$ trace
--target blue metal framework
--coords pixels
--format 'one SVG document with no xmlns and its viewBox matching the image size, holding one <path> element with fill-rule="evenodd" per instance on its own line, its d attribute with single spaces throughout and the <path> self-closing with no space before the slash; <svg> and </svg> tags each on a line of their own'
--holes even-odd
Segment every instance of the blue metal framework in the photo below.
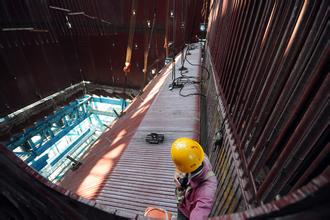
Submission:
<svg viewBox="0 0 330 220">
<path fill-rule="evenodd" d="M 114 110 L 123 111 L 130 102 L 123 99 L 117 99 L 104 97 L 90 96 L 86 96 L 78 99 L 59 109 L 52 114 L 39 121 L 32 127 L 26 129 L 20 134 L 13 136 L 6 145 L 10 149 L 33 168 L 52 180 L 59 180 L 70 167 L 70 163 L 66 158 L 67 155 L 75 155 L 77 161 L 82 155 L 94 142 L 98 137 L 116 117 Z M 57 175 L 51 175 L 55 173 Z"/>
</svg>

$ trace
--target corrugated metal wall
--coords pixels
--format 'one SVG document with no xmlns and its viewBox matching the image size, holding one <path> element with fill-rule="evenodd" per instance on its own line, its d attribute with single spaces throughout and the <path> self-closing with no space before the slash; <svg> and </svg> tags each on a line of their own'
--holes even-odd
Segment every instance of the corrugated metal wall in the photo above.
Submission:
<svg viewBox="0 0 330 220">
<path fill-rule="evenodd" d="M 130 15 L 132 14 L 132 0 L 123 1 L 109 0 L 47 0 L 39 1 L 17 0 L 0 1 L 0 118 L 16 110 L 83 80 L 105 85 L 124 87 L 126 83 L 123 71 L 128 39 Z M 168 1 L 143 0 L 137 1 L 138 5 L 136 11 L 136 29 L 133 41 L 134 49 L 132 57 L 132 64 L 131 71 L 128 75 L 127 87 L 137 89 L 144 87 L 144 76 L 142 71 L 144 67 L 144 51 L 147 46 L 151 28 L 147 24 L 148 19 L 152 23 L 155 16 L 155 26 L 148 57 L 148 77 L 152 79 L 151 69 L 156 68 L 158 72 L 163 67 L 165 54 L 164 43 L 166 19 L 170 20 L 169 25 L 169 40 L 172 41 L 173 18 L 165 11 L 167 2 L 169 2 L 170 8 L 175 11 L 176 35 L 176 44 L 178 51 L 186 40 L 191 40 L 198 30 L 198 24 L 201 16 L 200 9 L 201 2 L 197 0 L 191 1 Z"/>
<path fill-rule="evenodd" d="M 208 29 L 206 52 L 206 66 L 211 70 L 212 76 L 206 85 L 208 126 L 207 149 L 214 164 L 220 183 L 213 213 L 215 215 L 231 212 L 273 200 L 277 195 L 281 196 L 305 184 L 324 170 L 329 160 L 329 145 L 327 141 L 329 134 L 329 65 L 329 1 L 316 0 L 312 1 L 304 0 L 287 1 L 275 0 L 264 1 L 250 0 L 212 0 Z M 215 132 L 219 130 L 224 133 L 224 140 L 221 146 L 214 147 Z"/>
<path fill-rule="evenodd" d="M 330 203 L 329 199 L 330 197 L 330 165 L 321 174 L 312 180 L 307 184 L 292 192 L 280 198 L 269 203 L 263 204 L 255 208 L 246 210 L 246 211 L 229 214 L 211 218 L 208 220 L 217 220 L 262 219 L 329 219 L 330 215 L 330 209 L 329 211 Z"/>
</svg>

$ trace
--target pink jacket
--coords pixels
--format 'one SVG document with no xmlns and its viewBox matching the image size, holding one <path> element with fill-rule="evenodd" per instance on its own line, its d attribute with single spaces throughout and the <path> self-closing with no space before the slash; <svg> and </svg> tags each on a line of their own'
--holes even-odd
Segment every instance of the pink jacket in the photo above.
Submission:
<svg viewBox="0 0 330 220">
<path fill-rule="evenodd" d="M 189 219 L 194 220 L 206 219 L 210 213 L 215 199 L 215 195 L 217 187 L 217 180 L 216 176 L 212 176 L 206 179 L 207 172 L 212 171 L 212 167 L 208 159 L 207 160 L 206 156 L 203 162 L 204 166 L 200 174 L 187 181 L 189 186 L 190 184 L 191 189 L 186 194 L 184 199 L 179 207 L 180 211 Z"/>
</svg>

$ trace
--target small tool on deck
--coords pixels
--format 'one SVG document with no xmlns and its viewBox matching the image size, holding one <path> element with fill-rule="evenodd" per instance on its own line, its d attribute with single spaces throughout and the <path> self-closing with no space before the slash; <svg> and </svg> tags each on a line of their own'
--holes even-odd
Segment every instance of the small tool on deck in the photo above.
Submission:
<svg viewBox="0 0 330 220">
<path fill-rule="evenodd" d="M 145 139 L 146 141 L 147 142 L 151 144 L 158 144 L 163 142 L 164 140 L 164 134 L 152 133 L 148 134 L 147 135 Z"/>
</svg>

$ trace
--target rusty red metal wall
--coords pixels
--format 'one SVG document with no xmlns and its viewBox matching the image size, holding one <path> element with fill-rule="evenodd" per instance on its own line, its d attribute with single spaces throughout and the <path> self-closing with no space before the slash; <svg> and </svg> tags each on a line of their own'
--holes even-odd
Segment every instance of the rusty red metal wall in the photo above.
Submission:
<svg viewBox="0 0 330 220">
<path fill-rule="evenodd" d="M 260 206 L 256 208 L 250 209 L 243 212 L 236 213 L 232 214 L 210 218 L 212 220 L 222 220 L 255 219 L 329 219 L 330 215 L 329 207 L 330 203 L 329 199 L 330 193 L 330 167 L 327 167 L 322 174 L 315 178 L 307 184 L 296 191 L 292 192 L 280 199 Z"/>
<path fill-rule="evenodd" d="M 329 159 L 329 146 L 326 141 L 329 134 L 329 106 L 328 102 L 329 74 L 329 1 L 324 0 L 306 1 L 299 0 L 291 1 L 272 0 L 268 1 L 240 0 L 235 1 L 221 0 L 213 0 L 211 4 L 208 29 L 206 52 L 206 66 L 211 70 L 212 76 L 206 87 L 208 111 L 208 130 L 207 147 L 220 181 L 218 200 L 213 211 L 214 215 L 232 212 L 238 209 L 252 207 L 263 202 L 272 201 L 277 195 L 280 197 L 304 185 L 324 170 Z M 213 147 L 216 130 L 224 133 L 224 140 L 221 146 Z"/>
<path fill-rule="evenodd" d="M 129 23 L 132 7 L 132 0 L 125 1 L 105 0 L 98 1 L 94 0 L 50 0 L 33 2 L 24 0 L 15 0 L 11 1 L 1 1 L 0 6 L 0 111 L 0 117 L 5 115 L 78 82 L 85 80 L 100 84 L 125 87 L 125 78 L 123 72 L 128 39 Z M 192 1 L 175 1 L 175 7 L 172 0 L 164 1 L 145 0 L 139 2 L 136 11 L 137 20 L 133 44 L 138 46 L 133 50 L 132 61 L 132 69 L 128 76 L 127 87 L 138 89 L 144 87 L 143 72 L 143 55 L 150 29 L 147 25 L 147 20 L 152 20 L 155 13 L 155 27 L 151 43 L 148 66 L 149 71 L 153 68 L 159 70 L 163 66 L 165 53 L 164 42 L 166 20 L 169 16 L 166 12 L 166 5 L 168 1 L 171 9 L 175 8 L 176 46 L 178 51 L 184 42 L 194 40 L 201 17 L 200 9 L 202 3 L 196 0 Z M 169 29 L 170 41 L 172 36 L 173 23 L 171 19 L 169 23 Z M 180 26 L 184 23 L 184 29 Z"/>
<path fill-rule="evenodd" d="M 215 145 L 216 139 L 216 133 L 223 130 L 226 126 L 223 122 L 223 114 L 219 106 L 219 98 L 217 95 L 218 89 L 214 79 L 214 75 L 213 73 L 205 85 L 204 90 L 206 97 L 205 104 L 206 102 L 206 116 L 205 118 L 206 124 L 202 124 L 201 138 L 203 146 L 205 146 L 205 150 L 209 157 L 219 182 L 216 194 L 216 200 L 210 216 L 216 216 L 245 210 L 247 206 L 245 203 L 238 175 L 240 175 L 237 171 L 236 165 L 237 159 L 233 154 L 232 148 L 230 144 L 231 139 L 230 132 L 227 133 L 223 132 L 223 144 L 219 144 Z M 211 69 L 211 65 L 209 64 L 207 59 L 207 68 Z"/>
<path fill-rule="evenodd" d="M 51 183 L 27 165 L 14 154 L 0 143 L 0 166 L 2 170 L 0 177 L 0 185 L 1 189 L 0 198 L 1 198 L 0 215 L 0 219 L 46 219 L 52 216 L 51 218 L 60 219 L 119 219 L 123 220 L 128 218 L 127 216 L 120 213 L 115 213 L 117 210 L 94 203 L 96 201 L 91 201 L 78 196 L 75 194 L 56 185 Z"/>
</svg>

